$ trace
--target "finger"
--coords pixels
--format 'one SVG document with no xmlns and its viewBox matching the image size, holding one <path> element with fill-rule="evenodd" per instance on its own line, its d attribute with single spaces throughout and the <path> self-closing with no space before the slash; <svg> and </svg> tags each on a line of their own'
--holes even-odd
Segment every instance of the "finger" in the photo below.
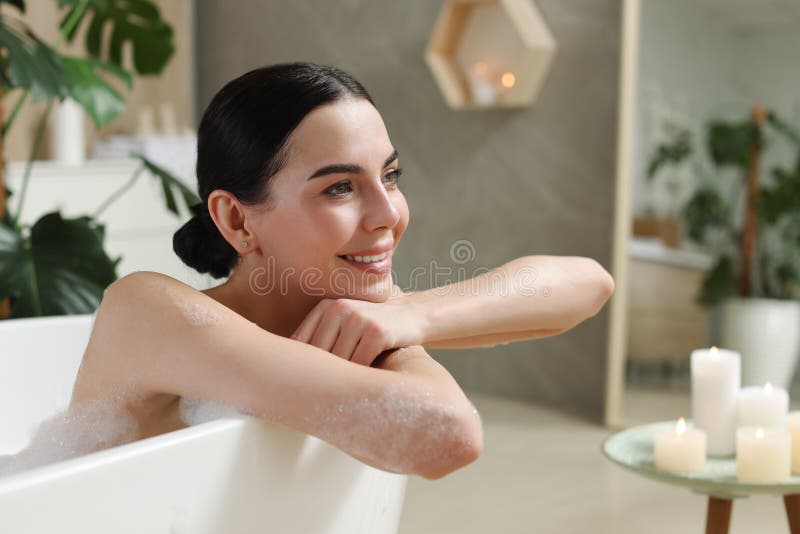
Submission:
<svg viewBox="0 0 800 534">
<path fill-rule="evenodd" d="M 323 300 L 318 303 L 308 314 L 301 323 L 292 336 L 293 339 L 306 343 L 311 339 L 329 304 L 326 300 Z"/>
<path fill-rule="evenodd" d="M 370 366 L 375 359 L 383 350 L 383 344 L 380 340 L 367 336 L 361 338 L 350 361 L 366 366 Z"/>
<path fill-rule="evenodd" d="M 353 328 L 346 324 L 340 331 L 339 335 L 331 351 L 334 354 L 344 359 L 350 360 L 361 336 L 359 328 Z"/>
<path fill-rule="evenodd" d="M 309 343 L 326 351 L 330 352 L 339 335 L 340 330 L 341 318 L 327 313 L 321 320 L 311 338 Z"/>
</svg>

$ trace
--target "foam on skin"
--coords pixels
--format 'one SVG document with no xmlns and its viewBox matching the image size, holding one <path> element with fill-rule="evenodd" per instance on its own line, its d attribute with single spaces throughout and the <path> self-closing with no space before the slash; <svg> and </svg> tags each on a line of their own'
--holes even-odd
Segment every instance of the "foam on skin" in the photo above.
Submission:
<svg viewBox="0 0 800 534">
<path fill-rule="evenodd" d="M 0 459 L 0 476 L 7 475 L 75 457 L 137 440 L 139 435 L 139 427 L 137 419 L 120 402 L 99 399 L 86 402 L 61 411 L 45 420 L 37 426 L 27 447 L 16 454 Z"/>
<path fill-rule="evenodd" d="M 210 326 L 222 324 L 223 319 L 221 314 L 206 305 L 195 302 L 191 302 L 181 295 L 173 288 L 167 284 L 164 284 L 165 291 L 172 301 L 180 310 L 183 316 L 191 326 Z"/>
<path fill-rule="evenodd" d="M 218 402 L 186 397 L 181 397 L 179 404 L 179 410 L 181 417 L 186 424 L 191 426 L 222 418 L 236 418 L 248 414 L 232 405 Z"/>
<path fill-rule="evenodd" d="M 430 391 L 416 393 L 409 395 L 404 382 L 400 381 L 386 389 L 382 394 L 372 400 L 363 395 L 356 401 L 316 409 L 323 422 L 319 437 L 388 471 L 399 473 L 412 473 L 416 465 L 423 464 L 449 463 L 451 458 L 474 446 L 470 440 L 455 441 L 446 439 L 453 434 L 453 424 L 458 418 L 460 410 L 455 405 L 438 402 Z M 449 448 L 441 448 L 438 444 L 452 442 Z M 398 427 L 408 429 L 408 432 L 397 432 Z M 472 413 L 477 416 L 477 409 Z"/>
</svg>

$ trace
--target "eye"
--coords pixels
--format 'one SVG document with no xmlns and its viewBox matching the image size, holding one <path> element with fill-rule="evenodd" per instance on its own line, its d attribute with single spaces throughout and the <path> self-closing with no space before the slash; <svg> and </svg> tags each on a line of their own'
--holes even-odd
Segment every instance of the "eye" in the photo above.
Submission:
<svg viewBox="0 0 800 534">
<path fill-rule="evenodd" d="M 337 197 L 343 197 L 349 192 L 351 183 L 348 181 L 342 181 L 327 188 L 324 193 L 330 196 Z"/>
<path fill-rule="evenodd" d="M 398 167 L 390 172 L 383 177 L 389 179 L 388 183 L 395 185 L 399 182 L 400 176 L 402 175 L 403 169 Z"/>
</svg>

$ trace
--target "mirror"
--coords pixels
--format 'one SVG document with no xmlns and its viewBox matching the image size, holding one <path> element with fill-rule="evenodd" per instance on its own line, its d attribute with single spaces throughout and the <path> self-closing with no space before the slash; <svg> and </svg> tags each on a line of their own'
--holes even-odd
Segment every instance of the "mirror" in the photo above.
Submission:
<svg viewBox="0 0 800 534">
<path fill-rule="evenodd" d="M 711 182 L 740 218 L 739 228 L 745 216 L 742 173 L 718 165 L 719 152 L 736 132 L 730 127 L 759 115 L 759 105 L 793 127 L 800 127 L 800 66 L 796 57 L 800 46 L 800 2 L 793 0 L 625 0 L 619 130 L 617 207 L 613 274 L 617 283 L 617 296 L 611 310 L 605 423 L 613 428 L 691 416 L 690 351 L 719 344 L 720 315 L 713 298 L 723 291 L 706 280 L 718 265 L 724 236 L 705 235 L 701 244 L 693 239 L 698 220 L 714 216 L 715 203 L 698 201 L 698 191 Z M 795 151 L 777 141 L 762 152 L 761 180 L 767 180 L 776 163 L 793 159 Z M 790 378 L 788 387 L 793 410 L 800 404 L 800 384 Z M 760 275 L 759 283 L 770 284 L 766 271 Z"/>
</svg>

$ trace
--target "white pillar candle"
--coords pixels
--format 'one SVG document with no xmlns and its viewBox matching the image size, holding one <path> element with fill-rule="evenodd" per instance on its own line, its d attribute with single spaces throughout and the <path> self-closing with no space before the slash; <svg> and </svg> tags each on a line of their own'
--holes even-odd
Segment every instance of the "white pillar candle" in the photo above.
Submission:
<svg viewBox="0 0 800 534">
<path fill-rule="evenodd" d="M 711 347 L 711 349 L 698 349 L 691 352 L 691 377 L 692 407 L 694 427 L 706 431 L 708 454 L 714 456 L 732 455 L 735 451 L 737 406 L 737 396 L 741 381 L 741 356 L 736 351 Z"/>
<path fill-rule="evenodd" d="M 788 430 L 790 432 L 792 444 L 792 473 L 795 474 L 800 475 L 800 411 L 793 411 L 788 414 L 787 419 Z"/>
<path fill-rule="evenodd" d="M 737 480 L 744 482 L 755 482 L 759 483 L 780 482 L 789 479 L 791 472 L 791 436 L 788 430 L 782 429 L 751 427 L 741 427 L 737 429 L 736 452 L 736 458 Z"/>
<path fill-rule="evenodd" d="M 479 106 L 490 106 L 495 103 L 497 96 L 497 91 L 492 79 L 491 73 L 488 65 L 484 62 L 479 62 L 474 64 L 468 75 L 470 90 L 473 102 Z"/>
<path fill-rule="evenodd" d="M 786 390 L 780 387 L 775 387 L 768 383 L 764 386 L 749 386 L 741 389 L 738 394 L 738 416 L 737 427 L 751 426 L 782 429 L 786 428 L 786 420 L 788 412 L 789 398 Z"/>
<path fill-rule="evenodd" d="M 690 472 L 702 469 L 705 465 L 706 453 L 706 435 L 703 431 L 686 427 L 684 418 L 680 418 L 676 425 L 665 429 L 658 430 L 654 435 L 654 459 L 656 469 L 669 472 Z"/>
</svg>

